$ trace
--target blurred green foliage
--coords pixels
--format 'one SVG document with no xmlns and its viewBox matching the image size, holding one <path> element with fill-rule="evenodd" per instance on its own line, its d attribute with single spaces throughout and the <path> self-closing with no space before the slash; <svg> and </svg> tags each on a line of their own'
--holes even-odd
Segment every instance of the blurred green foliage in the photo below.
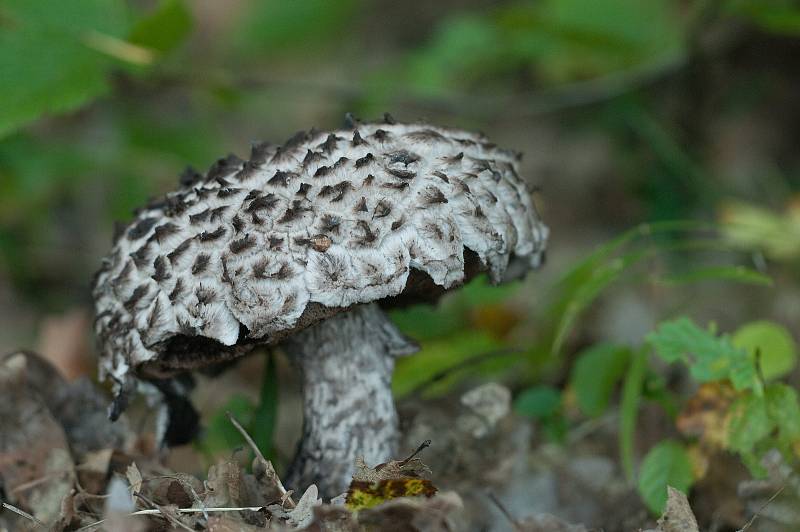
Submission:
<svg viewBox="0 0 800 532">
<path fill-rule="evenodd" d="M 397 397 L 441 394 L 476 379 L 505 378 L 516 388 L 516 412 L 539 421 L 552 438 L 561 439 L 570 422 L 567 402 L 556 386 L 540 381 L 565 376 L 582 416 L 603 416 L 620 391 L 620 453 L 628 478 L 635 478 L 635 421 L 643 401 L 654 401 L 674 417 L 679 401 L 648 363 L 649 346 L 665 359 L 683 364 L 698 382 L 730 378 L 743 389 L 731 444 L 756 470 L 758 453 L 777 440 L 784 452 L 799 433 L 796 391 L 778 382 L 796 367 L 796 348 L 789 332 L 772 322 L 750 322 L 726 338 L 684 319 L 663 323 L 640 349 L 605 343 L 585 345 L 576 330 L 580 320 L 609 289 L 625 282 L 670 289 L 689 283 L 729 281 L 766 287 L 773 281 L 762 272 L 741 265 L 746 252 L 794 266 L 800 254 L 799 209 L 786 197 L 800 189 L 796 168 L 782 160 L 775 179 L 753 174 L 761 183 L 780 182 L 778 195 L 728 202 L 742 192 L 715 172 L 714 159 L 725 144 L 707 147 L 729 124 L 704 134 L 695 130 L 703 112 L 726 117 L 755 107 L 786 79 L 770 83 L 766 71 L 750 75 L 722 95 L 703 94 L 697 85 L 710 79 L 718 49 L 698 50 L 720 22 L 728 33 L 762 33 L 785 44 L 800 34 L 800 7 L 792 0 L 520 0 L 492 3 L 396 4 L 358 0 L 275 0 L 196 4 L 185 0 L 0 0 L 0 271 L 31 304 L 46 311 L 85 296 L 90 271 L 98 264 L 114 219 L 125 219 L 149 197 L 171 188 L 183 165 L 206 166 L 228 150 L 246 151 L 247 142 L 313 125 L 336 126 L 345 110 L 369 116 L 396 108 L 470 127 L 511 123 L 510 139 L 529 122 L 557 113 L 563 139 L 588 131 L 608 142 L 604 148 L 614 160 L 615 187 L 626 191 L 628 205 L 609 196 L 603 235 L 635 226 L 569 264 L 552 284 L 494 286 L 482 277 L 433 308 L 420 306 L 391 313 L 403 331 L 421 342 L 420 354 L 399 359 L 393 385 Z M 244 443 L 223 413 L 230 409 L 269 455 L 276 408 L 275 372 L 267 369 L 259 404 L 237 395 L 211 421 L 201 447 L 211 455 Z M 665 481 L 684 489 L 689 486 L 684 446 L 671 440 L 653 448 L 642 463 L 638 488 L 652 510 L 663 506 Z M 581 196 L 597 193 L 578 184 Z M 577 357 L 567 369 L 564 353 Z M 660 80 L 667 89 L 649 90 Z M 517 295 L 536 294 L 535 302 Z"/>
<path fill-rule="evenodd" d="M 687 451 L 681 443 L 671 440 L 664 440 L 652 448 L 643 460 L 637 486 L 640 494 L 650 510 L 657 515 L 664 511 L 667 498 L 667 485 L 686 493 L 694 481 L 691 463 Z"/>
</svg>

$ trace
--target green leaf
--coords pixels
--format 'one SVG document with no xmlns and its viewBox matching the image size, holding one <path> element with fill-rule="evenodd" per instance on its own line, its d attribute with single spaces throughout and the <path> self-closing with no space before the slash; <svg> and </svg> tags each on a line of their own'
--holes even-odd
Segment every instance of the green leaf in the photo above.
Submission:
<svg viewBox="0 0 800 532">
<path fill-rule="evenodd" d="M 197 446 L 207 455 L 212 457 L 217 454 L 227 452 L 236 447 L 247 444 L 244 439 L 225 414 L 229 411 L 244 427 L 248 426 L 252 420 L 254 407 L 250 399 L 240 393 L 232 397 L 225 405 L 214 413 L 210 420 L 202 438 L 197 442 Z"/>
<path fill-rule="evenodd" d="M 561 405 L 561 393 L 553 387 L 541 385 L 532 387 L 525 390 L 514 400 L 514 408 L 516 412 L 523 416 L 539 420 L 551 417 L 557 413 Z"/>
<path fill-rule="evenodd" d="M 54 2 L 47 0 L 4 0 L 0 5 L 0 100 L 0 137 L 46 114 L 70 111 L 107 91 L 106 72 L 113 63 L 107 56 L 91 48 L 90 43 L 95 41 L 121 39 L 128 29 L 127 9 L 123 0 L 71 0 L 67 2 Z"/>
<path fill-rule="evenodd" d="M 746 351 L 755 360 L 757 352 L 760 356 L 759 360 L 762 373 L 766 380 L 776 379 L 788 375 L 794 368 L 797 361 L 797 350 L 795 342 L 789 331 L 781 325 L 768 321 L 755 321 L 740 327 L 732 336 L 733 345 Z"/>
<path fill-rule="evenodd" d="M 690 459 L 686 450 L 680 443 L 666 439 L 651 449 L 642 461 L 637 487 L 640 495 L 650 510 L 655 514 L 663 513 L 667 497 L 667 487 L 670 486 L 686 494 L 694 481 Z"/>
<path fill-rule="evenodd" d="M 582 352 L 578 357 L 571 374 L 571 385 L 575 392 L 579 408 L 586 415 L 595 417 L 600 415 L 606 410 L 614 389 L 625 373 L 631 356 L 630 349 L 612 344 L 598 344 Z"/>
<path fill-rule="evenodd" d="M 250 54 L 257 50 L 270 51 L 308 50 L 312 46 L 321 44 L 336 36 L 347 35 L 352 25 L 347 23 L 358 14 L 358 8 L 362 3 L 358 0 L 304 0 L 296 1 L 274 0 L 260 0 L 262 1 L 249 3 L 238 24 L 231 25 L 236 34 L 231 36 L 231 40 L 243 50 Z"/>
<path fill-rule="evenodd" d="M 130 33 L 128 41 L 164 53 L 176 48 L 190 34 L 193 23 L 191 14 L 183 0 L 162 0 L 157 8 L 151 13 L 137 21 Z"/>
<path fill-rule="evenodd" d="M 619 441 L 620 459 L 628 481 L 634 480 L 634 458 L 635 434 L 638 414 L 647 367 L 646 351 L 641 350 L 633 356 L 626 375 L 623 387 L 620 409 L 620 426 Z"/>
<path fill-rule="evenodd" d="M 797 5 L 795 0 L 728 0 L 726 6 L 730 12 L 748 18 L 766 30 L 774 33 L 790 36 L 800 35 L 800 9 Z"/>
<path fill-rule="evenodd" d="M 674 320 L 661 323 L 657 330 L 648 334 L 646 339 L 660 357 L 670 363 L 680 361 L 687 365 L 693 378 L 699 382 L 729 379 L 737 390 L 750 389 L 760 390 L 754 365 L 745 351 L 734 346 L 727 336 L 718 337 L 706 330 L 699 328 L 688 318 L 682 317 Z"/>
<path fill-rule="evenodd" d="M 259 403 L 254 412 L 251 427 L 251 434 L 258 448 L 267 459 L 273 459 L 273 445 L 274 431 L 277 419 L 278 399 L 278 380 L 273 353 L 267 353 L 265 363 L 259 399 Z"/>
<path fill-rule="evenodd" d="M 790 444 L 797 440 L 800 440 L 800 404 L 797 391 L 793 388 L 783 383 L 777 383 L 768 386 L 765 392 L 766 406 L 768 414 L 773 424 L 779 428 L 780 434 L 780 438 L 785 442 Z"/>
<path fill-rule="evenodd" d="M 759 442 L 771 434 L 775 427 L 774 423 L 768 413 L 766 397 L 747 394 L 736 400 L 731 407 L 732 414 L 729 426 L 729 447 L 733 450 L 744 454 L 751 453 Z"/>
<path fill-rule="evenodd" d="M 668 285 L 679 285 L 704 281 L 732 281 L 746 284 L 750 284 L 764 286 L 772 286 L 773 282 L 770 277 L 759 272 L 742 266 L 718 266 L 698 269 L 678 274 L 670 274 L 657 278 L 657 283 Z"/>
<path fill-rule="evenodd" d="M 396 398 L 400 398 L 419 389 L 429 385 L 434 381 L 438 385 L 435 391 L 442 393 L 456 382 L 452 379 L 444 378 L 453 376 L 452 371 L 475 357 L 500 348 L 503 344 L 484 331 L 466 330 L 453 336 L 442 339 L 432 340 L 421 342 L 421 351 L 414 355 L 400 358 L 397 362 L 393 380 L 393 390 Z"/>
</svg>

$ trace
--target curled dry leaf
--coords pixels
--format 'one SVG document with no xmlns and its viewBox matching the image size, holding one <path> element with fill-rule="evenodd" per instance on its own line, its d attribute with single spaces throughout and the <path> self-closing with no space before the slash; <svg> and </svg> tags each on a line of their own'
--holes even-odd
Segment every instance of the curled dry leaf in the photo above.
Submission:
<svg viewBox="0 0 800 532">
<path fill-rule="evenodd" d="M 360 457 L 356 459 L 356 470 L 346 496 L 345 503 L 352 510 L 359 510 L 376 506 L 386 501 L 400 497 L 410 497 L 422 495 L 429 497 L 433 496 L 437 490 L 429 479 L 425 478 L 429 476 L 431 471 L 416 455 L 431 444 L 430 440 L 426 440 L 407 459 L 380 464 L 370 469 Z"/>
</svg>

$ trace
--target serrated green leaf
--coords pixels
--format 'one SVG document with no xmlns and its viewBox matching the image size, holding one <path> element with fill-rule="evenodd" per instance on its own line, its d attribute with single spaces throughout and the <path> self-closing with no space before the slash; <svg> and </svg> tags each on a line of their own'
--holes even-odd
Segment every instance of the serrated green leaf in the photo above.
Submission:
<svg viewBox="0 0 800 532">
<path fill-rule="evenodd" d="M 655 514 L 663 513 L 667 497 L 667 487 L 670 486 L 683 492 L 687 493 L 694 482 L 691 463 L 687 451 L 680 443 L 666 439 L 651 449 L 642 461 L 637 487 L 640 495 L 650 510 Z"/>
<path fill-rule="evenodd" d="M 183 0 L 162 0 L 155 10 L 136 22 L 131 31 L 128 40 L 132 43 L 165 53 L 173 49 L 185 39 L 191 31 L 193 23 L 191 13 Z"/>
<path fill-rule="evenodd" d="M 755 321 L 747 324 L 739 328 L 732 336 L 733 345 L 744 350 L 755 360 L 757 352 L 760 356 L 759 360 L 762 373 L 766 380 L 776 379 L 789 374 L 795 367 L 797 360 L 797 350 L 795 342 L 789 331 L 781 325 L 768 321 Z"/>
<path fill-rule="evenodd" d="M 582 412 L 589 416 L 599 416 L 605 411 L 615 388 L 624 375 L 631 356 L 630 349 L 612 344 L 598 344 L 582 352 L 573 367 L 570 383 L 576 395 L 578 405 Z"/>
<path fill-rule="evenodd" d="M 89 38 L 106 36 L 112 39 L 119 39 L 126 33 L 128 25 L 127 9 L 123 0 L 72 0 L 68 2 L 54 2 L 47 0 L 4 0 L 0 6 L 0 100 L 0 137 L 45 114 L 64 112 L 78 107 L 107 90 L 106 71 L 113 62 L 87 44 Z"/>
<path fill-rule="evenodd" d="M 539 420 L 550 417 L 557 413 L 561 404 L 561 393 L 555 388 L 548 386 L 541 385 L 529 388 L 523 391 L 514 401 L 514 408 L 516 412 L 523 416 Z"/>
<path fill-rule="evenodd" d="M 698 327 L 685 316 L 677 319 L 661 323 L 656 331 L 649 333 L 646 338 L 648 342 L 654 349 L 658 356 L 670 363 L 680 361 L 686 364 L 693 378 L 699 382 L 729 379 L 737 390 L 750 389 L 761 390 L 754 365 L 745 351 L 734 346 L 726 335 L 718 337 L 711 332 Z"/>
</svg>

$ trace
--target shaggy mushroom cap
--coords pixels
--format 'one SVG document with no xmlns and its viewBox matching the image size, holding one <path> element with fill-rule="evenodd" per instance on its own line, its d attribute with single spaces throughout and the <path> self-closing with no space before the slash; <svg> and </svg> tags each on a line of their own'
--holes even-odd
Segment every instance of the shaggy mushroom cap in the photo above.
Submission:
<svg viewBox="0 0 800 532">
<path fill-rule="evenodd" d="M 300 132 L 282 145 L 256 144 L 248 162 L 233 156 L 218 160 L 205 176 L 189 171 L 182 176 L 180 188 L 140 210 L 118 237 L 95 279 L 93 293 L 96 304 L 95 328 L 102 348 L 101 374 L 122 383 L 131 371 L 144 376 L 159 377 L 232 359 L 260 344 L 271 344 L 349 307 L 389 298 L 424 297 L 465 282 L 481 271 L 487 271 L 494 282 L 502 281 L 511 260 L 530 268 L 540 264 L 548 232 L 536 213 L 526 184 L 517 173 L 518 154 L 497 147 L 480 134 L 422 124 L 397 124 L 388 116 L 383 123 L 351 123 L 352 127 L 330 132 Z"/>
</svg>

